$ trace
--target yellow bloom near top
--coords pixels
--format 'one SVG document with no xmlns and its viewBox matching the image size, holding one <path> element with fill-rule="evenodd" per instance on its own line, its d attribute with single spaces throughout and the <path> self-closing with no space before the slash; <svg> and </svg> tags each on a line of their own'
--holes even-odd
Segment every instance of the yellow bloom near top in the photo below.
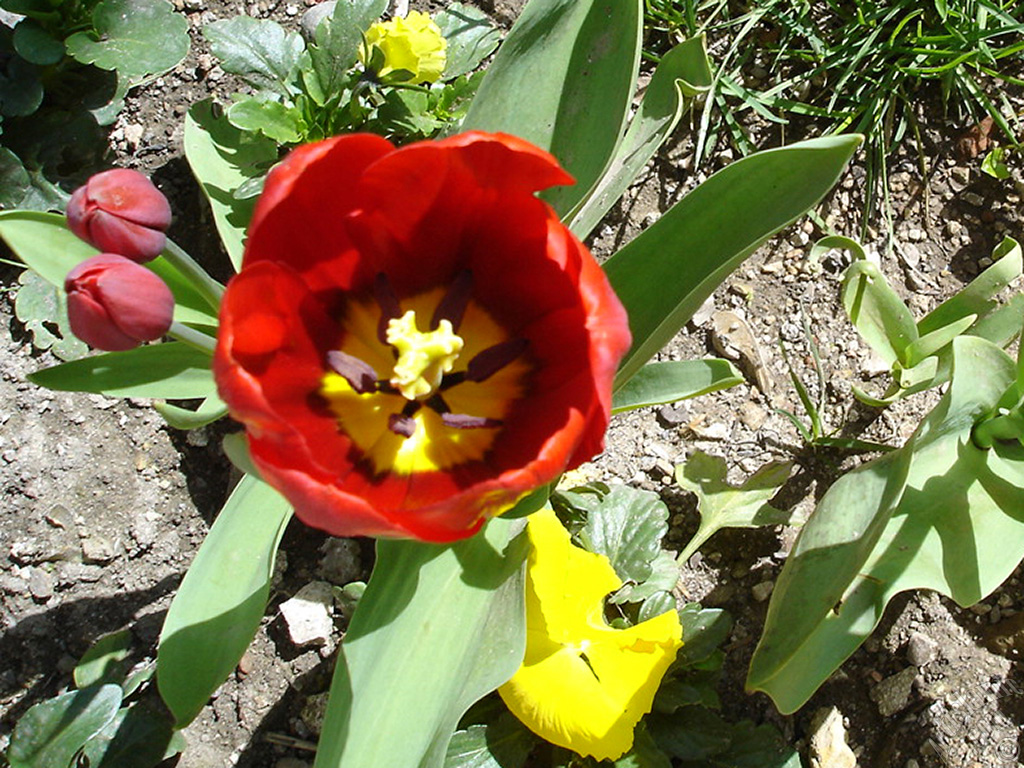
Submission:
<svg viewBox="0 0 1024 768">
<path fill-rule="evenodd" d="M 411 10 L 405 18 L 397 17 L 388 21 L 374 23 L 365 34 L 369 50 L 360 46 L 360 60 L 365 66 L 371 59 L 370 51 L 376 47 L 383 53 L 384 63 L 376 75 L 384 80 L 392 72 L 403 70 L 412 73 L 413 78 L 403 81 L 409 84 L 431 83 L 440 79 L 446 65 L 446 54 L 447 42 L 437 24 L 426 13 Z"/>
<path fill-rule="evenodd" d="M 678 614 L 673 610 L 627 629 L 614 629 L 605 622 L 603 614 L 604 598 L 622 585 L 607 558 L 576 547 L 552 510 L 546 509 L 529 517 L 528 533 L 532 548 L 528 561 L 526 590 L 527 644 L 523 665 L 498 692 L 511 711 L 532 731 L 551 743 L 597 759 L 616 759 L 632 748 L 634 727 L 650 709 L 661 680 L 682 644 Z"/>
</svg>

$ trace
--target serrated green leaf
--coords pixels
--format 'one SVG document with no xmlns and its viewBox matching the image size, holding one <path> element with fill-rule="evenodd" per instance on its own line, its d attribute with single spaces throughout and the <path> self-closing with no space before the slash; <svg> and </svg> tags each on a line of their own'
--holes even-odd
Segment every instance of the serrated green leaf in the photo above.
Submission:
<svg viewBox="0 0 1024 768">
<path fill-rule="evenodd" d="M 539 740 L 513 716 L 506 711 L 491 723 L 470 725 L 466 730 L 456 731 L 452 736 L 444 762 L 444 768 L 523 768 L 531 750 Z"/>
<path fill-rule="evenodd" d="M 643 407 L 674 402 L 695 397 L 741 384 L 746 380 L 730 361 L 720 359 L 697 360 L 650 363 L 641 368 L 623 387 L 613 394 L 613 413 L 619 413 Z"/>
<path fill-rule="evenodd" d="M 683 708 L 671 715 L 652 713 L 646 717 L 647 726 L 661 750 L 674 758 L 693 761 L 705 760 L 728 749 L 732 741 L 732 727 L 717 714 L 703 707 L 692 706 Z"/>
<path fill-rule="evenodd" d="M 109 683 L 119 685 L 124 681 L 125 663 L 132 645 L 132 636 L 130 631 L 126 629 L 104 635 L 97 640 L 83 656 L 75 668 L 73 674 L 75 685 L 81 689 L 94 685 Z"/>
<path fill-rule="evenodd" d="M 228 120 L 237 128 L 244 131 L 261 133 L 280 144 L 298 143 L 306 131 L 306 125 L 301 113 L 297 108 L 279 102 L 257 99 L 242 100 L 232 105 L 227 112 Z"/>
<path fill-rule="evenodd" d="M 116 716 L 122 700 L 121 688 L 116 685 L 103 685 L 66 693 L 33 706 L 20 718 L 12 733 L 7 755 L 11 768 L 69 768 L 75 755 L 87 741 L 97 734 Z"/>
<path fill-rule="evenodd" d="M 236 75 L 258 90 L 268 90 L 288 99 L 292 96 L 291 86 L 306 46 L 300 34 L 286 30 L 274 21 L 243 16 L 237 16 L 230 19 L 219 20 L 203 27 L 203 35 L 209 41 L 211 52 L 219 59 L 222 70 Z"/>
<path fill-rule="evenodd" d="M 492 23 L 484 12 L 474 7 L 458 2 L 453 2 L 433 18 L 447 41 L 446 62 L 442 80 L 447 81 L 468 73 L 477 68 L 487 56 L 493 52 L 501 40 L 501 33 Z"/>
<path fill-rule="evenodd" d="M 15 298 L 15 315 L 33 336 L 33 346 L 41 350 L 50 349 L 60 360 L 69 361 L 84 357 L 89 351 L 89 347 L 70 332 L 65 295 L 31 269 L 27 269 L 19 275 L 20 287 Z"/>
<path fill-rule="evenodd" d="M 685 706 L 700 706 L 715 709 L 720 708 L 720 701 L 717 692 L 717 685 L 721 675 L 720 670 L 683 670 L 665 678 L 659 688 L 654 701 L 652 711 L 670 714 Z"/>
<path fill-rule="evenodd" d="M 683 646 L 679 651 L 676 658 L 676 665 L 689 666 L 703 661 L 710 657 L 727 637 L 732 627 L 732 617 L 722 609 L 706 609 L 695 603 L 688 603 L 678 610 L 681 625 Z"/>
<path fill-rule="evenodd" d="M 92 64 L 102 69 L 118 71 L 119 76 L 129 81 L 140 82 L 148 76 L 163 73 L 173 68 L 185 58 L 189 48 L 188 24 L 183 15 L 174 12 L 173 6 L 165 0 L 104 0 L 97 4 L 93 13 L 94 32 L 78 32 L 65 39 L 68 55 L 85 64 Z"/>
<path fill-rule="evenodd" d="M 614 768 L 672 768 L 672 763 L 668 756 L 663 752 L 642 723 L 635 729 L 633 746 L 626 754 L 614 761 Z"/>
<path fill-rule="evenodd" d="M 344 0 L 336 3 L 332 14 L 318 25 L 314 36 L 315 44 L 309 47 L 310 61 L 321 93 L 317 103 L 324 104 L 339 93 L 348 76 L 348 72 L 356 62 L 363 34 L 387 9 L 387 0 Z"/>
<path fill-rule="evenodd" d="M 738 487 L 730 486 L 726 480 L 727 467 L 723 458 L 706 454 L 698 450 L 682 465 L 677 466 L 675 479 L 679 486 L 696 494 L 701 519 L 697 532 L 679 556 L 679 562 L 685 562 L 714 533 L 724 528 L 782 525 L 788 523 L 791 512 L 775 509 L 768 502 L 788 480 L 793 466 L 791 462 L 771 463 L 765 465 Z"/>
<path fill-rule="evenodd" d="M 178 727 L 183 727 L 197 715 L 215 690 L 227 679 L 255 635 L 266 607 L 278 544 L 292 513 L 289 505 L 274 489 L 246 474 L 231 494 L 207 535 L 174 598 L 162 628 L 158 650 L 158 686 L 162 697 L 176 718 Z"/>
<path fill-rule="evenodd" d="M 801 768 L 800 756 L 795 750 L 783 742 L 775 728 L 767 724 L 756 726 L 748 721 L 730 724 L 731 740 L 727 749 L 711 756 L 705 761 L 698 762 L 682 761 L 681 768 Z"/>
<path fill-rule="evenodd" d="M 616 574 L 624 581 L 642 584 L 652 576 L 652 564 L 659 556 L 662 541 L 668 530 L 668 509 L 656 494 L 620 485 L 611 488 L 610 492 L 588 510 L 587 520 L 578 537 L 584 549 L 607 556 Z"/>
</svg>

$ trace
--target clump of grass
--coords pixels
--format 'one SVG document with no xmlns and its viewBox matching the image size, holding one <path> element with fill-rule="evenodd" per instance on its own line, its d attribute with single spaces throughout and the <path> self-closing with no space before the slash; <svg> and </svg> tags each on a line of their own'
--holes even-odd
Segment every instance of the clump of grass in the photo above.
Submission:
<svg viewBox="0 0 1024 768">
<path fill-rule="evenodd" d="M 871 0 L 756 0 L 741 10 L 727 0 L 646 0 L 647 55 L 656 59 L 667 39 L 708 33 L 719 70 L 713 94 L 704 113 L 697 142 L 697 160 L 702 159 L 724 131 L 744 154 L 754 149 L 738 117 L 748 109 L 773 122 L 785 124 L 795 115 L 811 116 L 821 127 L 821 133 L 861 132 L 866 135 L 868 181 L 864 228 L 872 217 L 876 180 L 885 188 L 887 157 L 909 134 L 921 145 L 914 107 L 927 100 L 925 85 L 938 84 L 945 113 L 969 126 L 989 116 L 1011 146 L 1019 147 L 1019 121 L 1001 88 L 1024 85 L 1019 73 L 1024 56 L 1024 6 L 1017 0 Z M 755 64 L 771 73 L 762 86 L 746 80 L 743 72 Z M 722 116 L 722 121 L 710 121 L 711 106 Z"/>
</svg>

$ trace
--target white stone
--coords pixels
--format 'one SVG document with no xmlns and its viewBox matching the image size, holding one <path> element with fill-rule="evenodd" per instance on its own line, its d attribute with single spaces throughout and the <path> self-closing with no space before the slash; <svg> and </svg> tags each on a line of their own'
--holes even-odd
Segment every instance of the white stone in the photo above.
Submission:
<svg viewBox="0 0 1024 768">
<path fill-rule="evenodd" d="M 331 643 L 334 628 L 333 621 L 333 593 L 331 584 L 321 581 L 315 581 L 304 586 L 290 599 L 281 604 L 280 611 L 292 641 L 297 647 L 314 646 L 325 646 Z"/>
<path fill-rule="evenodd" d="M 811 768 L 856 768 L 857 764 L 856 756 L 846 741 L 846 734 L 842 716 L 838 709 L 834 707 L 820 709 L 812 719 L 811 726 L 812 734 L 809 741 L 809 759 Z"/>
</svg>

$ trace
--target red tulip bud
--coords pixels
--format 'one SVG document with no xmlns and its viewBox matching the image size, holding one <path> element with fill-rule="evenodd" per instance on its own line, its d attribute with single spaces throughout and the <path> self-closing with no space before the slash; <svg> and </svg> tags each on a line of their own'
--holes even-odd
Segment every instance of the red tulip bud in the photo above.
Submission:
<svg viewBox="0 0 1024 768">
<path fill-rule="evenodd" d="M 74 191 L 67 208 L 68 225 L 74 234 L 104 252 L 116 253 L 141 263 L 155 258 L 163 249 L 166 241 L 165 232 L 171 222 L 171 211 L 168 201 L 146 176 L 136 171 L 127 169 L 113 169 L 92 176 L 85 185 Z"/>
<path fill-rule="evenodd" d="M 110 351 L 120 351 L 135 348 L 143 342 L 158 339 L 168 331 L 172 321 L 174 298 L 169 288 L 156 274 L 125 257 L 107 253 L 93 257 L 81 263 L 69 272 L 65 281 L 68 303 L 68 313 L 72 331 L 79 338 L 95 348 Z"/>
</svg>

